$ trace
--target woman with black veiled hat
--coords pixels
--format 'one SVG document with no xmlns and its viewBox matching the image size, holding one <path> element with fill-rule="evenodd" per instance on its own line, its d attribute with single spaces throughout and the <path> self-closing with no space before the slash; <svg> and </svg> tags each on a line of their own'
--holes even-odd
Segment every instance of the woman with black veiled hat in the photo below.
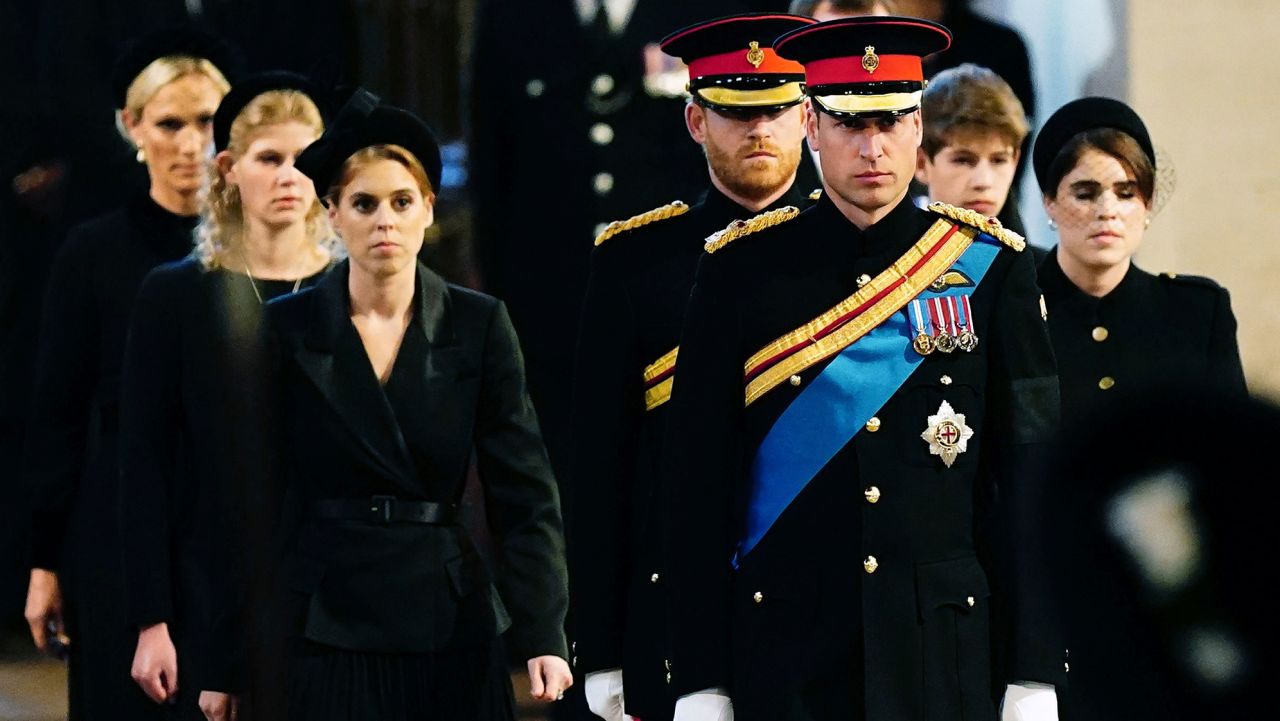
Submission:
<svg viewBox="0 0 1280 721">
<path fill-rule="evenodd" d="M 277 358 L 268 387 L 279 390 L 285 509 L 300 521 L 284 543 L 284 567 L 269 576 L 280 584 L 288 610 L 273 626 L 285 634 L 288 719 L 507 721 L 515 717 L 504 646 L 527 661 L 535 697 L 553 701 L 572 683 L 563 628 L 567 591 L 559 500 L 526 386 L 519 344 L 501 301 L 451 285 L 415 260 L 432 218 L 441 175 L 440 151 L 429 129 L 412 114 L 374 102 L 361 93 L 297 163 L 326 197 L 330 220 L 350 256 L 313 288 L 267 304 L 268 339 Z M 460 523 L 458 508 L 471 458 L 475 458 L 499 561 L 491 571 Z"/>
<path fill-rule="evenodd" d="M 118 520 L 117 423 L 119 377 L 131 308 L 142 278 L 155 266 L 190 253 L 214 111 L 228 89 L 233 57 L 217 38 L 192 30 L 170 30 L 141 38 L 120 58 L 115 71 L 119 127 L 149 172 L 149 190 L 120 209 L 71 230 L 54 265 L 44 308 L 33 414 L 28 433 L 27 480 L 34 492 L 32 573 L 25 612 L 38 648 L 69 655 L 70 718 L 156 718 L 162 714 L 129 679 L 136 634 L 129 626 L 121 568 L 121 541 Z"/>
</svg>

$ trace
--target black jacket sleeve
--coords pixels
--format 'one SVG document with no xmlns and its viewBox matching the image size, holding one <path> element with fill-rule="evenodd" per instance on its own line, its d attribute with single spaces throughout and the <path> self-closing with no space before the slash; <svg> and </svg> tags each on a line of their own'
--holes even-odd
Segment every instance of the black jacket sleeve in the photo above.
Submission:
<svg viewBox="0 0 1280 721">
<path fill-rule="evenodd" d="M 575 511 L 569 521 L 574 650 L 578 669 L 586 673 L 622 667 L 627 591 L 631 557 L 629 548 L 632 488 L 636 470 L 636 454 L 644 406 L 642 378 L 637 357 L 635 315 L 625 291 L 610 262 L 607 248 L 595 251 L 580 328 L 574 379 L 574 483 Z"/>
<path fill-rule="evenodd" d="M 736 537 L 732 510 L 743 468 L 742 414 L 744 395 L 742 380 L 741 325 L 734 299 L 719 259 L 703 256 L 686 311 L 672 396 L 667 438 L 664 442 L 664 476 L 671 493 L 666 551 L 671 575 L 672 660 L 671 681 L 673 693 L 681 695 L 713 687 L 730 686 L 730 601 L 732 589 L 731 561 Z"/>
<path fill-rule="evenodd" d="M 58 571 L 72 501 L 83 473 L 100 356 L 97 316 L 89 284 L 92 274 L 91 237 L 73 230 L 55 261 L 51 274 L 42 320 L 35 379 L 34 400 L 26 450 L 27 482 L 33 494 L 32 567 Z"/>
<path fill-rule="evenodd" d="M 1248 393 L 1237 340 L 1237 323 L 1232 310 L 1229 292 L 1222 288 L 1216 301 L 1209 350 L 1209 365 L 1214 377 L 1222 384 L 1222 388 L 1233 395 L 1245 397 Z"/>
<path fill-rule="evenodd" d="M 174 483 L 182 423 L 180 378 L 182 369 L 181 310 L 184 304 L 172 277 L 163 268 L 151 272 L 144 281 L 135 303 L 127 343 L 121 383 L 120 434 L 120 464 L 122 541 L 128 593 L 128 619 L 138 627 L 174 620 L 172 565 L 176 561 L 171 554 L 171 491 Z"/>
<path fill-rule="evenodd" d="M 495 532 L 500 549 L 498 588 L 512 615 L 513 627 L 508 637 L 514 652 L 526 659 L 548 654 L 569 658 L 563 627 L 568 604 L 567 571 L 558 492 L 527 389 L 522 354 L 505 306 L 498 303 L 487 330 L 475 440 L 478 469 L 485 496 L 489 523 Z"/>
</svg>

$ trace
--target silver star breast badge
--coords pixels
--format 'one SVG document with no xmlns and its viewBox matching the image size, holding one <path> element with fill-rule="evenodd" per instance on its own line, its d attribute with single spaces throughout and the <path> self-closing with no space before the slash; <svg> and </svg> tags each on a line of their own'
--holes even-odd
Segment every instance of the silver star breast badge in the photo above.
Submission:
<svg viewBox="0 0 1280 721">
<path fill-rule="evenodd" d="M 959 454 L 967 451 L 968 440 L 974 435 L 974 431 L 966 425 L 965 415 L 956 413 L 948 402 L 943 401 L 937 413 L 928 417 L 928 428 L 920 435 L 929 445 L 930 453 L 941 457 L 946 466 L 950 468 Z"/>
</svg>

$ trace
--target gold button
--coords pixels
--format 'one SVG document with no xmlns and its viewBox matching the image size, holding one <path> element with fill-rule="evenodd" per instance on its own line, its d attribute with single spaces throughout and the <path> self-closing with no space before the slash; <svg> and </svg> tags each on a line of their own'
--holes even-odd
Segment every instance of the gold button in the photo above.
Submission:
<svg viewBox="0 0 1280 721">
<path fill-rule="evenodd" d="M 871 277 L 867 274 L 861 274 L 857 279 L 857 284 L 859 288 L 863 287 L 871 281 Z"/>
<path fill-rule="evenodd" d="M 1109 376 L 1104 376 L 1098 383 L 1098 387 L 1102 390 L 1108 390 L 1115 386 L 1115 379 Z"/>
<path fill-rule="evenodd" d="M 797 386 L 801 385 L 802 380 L 799 375 L 792 375 L 789 380 L 789 381 L 792 386 Z"/>
<path fill-rule="evenodd" d="M 881 491 L 875 486 L 869 486 L 864 492 L 864 496 L 869 503 L 874 504 L 878 503 L 881 497 Z"/>
<path fill-rule="evenodd" d="M 974 607 L 976 602 L 974 597 L 970 596 L 966 598 L 966 601 L 968 606 L 972 608 L 973 607 Z"/>
<path fill-rule="evenodd" d="M 546 88 L 545 82 L 537 77 L 528 81 L 526 85 L 526 93 L 531 97 L 540 97 L 544 92 Z"/>
<path fill-rule="evenodd" d="M 940 379 L 940 384 L 948 386 L 952 384 L 953 380 L 949 375 L 943 375 Z"/>
<path fill-rule="evenodd" d="M 866 430 L 872 433 L 877 432 L 881 427 L 881 420 L 877 417 L 871 417 L 866 424 Z"/>
<path fill-rule="evenodd" d="M 1109 334 L 1108 329 L 1102 326 L 1100 326 L 1093 328 L 1091 335 L 1092 339 L 1097 342 L 1103 342 L 1108 338 Z"/>
<path fill-rule="evenodd" d="M 614 88 L 616 84 L 615 80 L 611 75 L 605 74 L 600 74 L 593 79 L 592 86 L 592 92 L 597 96 L 603 96 L 609 94 Z"/>
<path fill-rule="evenodd" d="M 878 568 L 878 560 L 873 556 L 868 556 L 864 561 L 864 569 L 866 573 L 873 574 Z"/>
<path fill-rule="evenodd" d="M 651 582 L 655 584 L 658 583 L 660 577 L 658 573 L 653 573 L 650 578 Z"/>
<path fill-rule="evenodd" d="M 614 138 L 614 131 L 612 127 L 605 123 L 595 123 L 590 130 L 590 137 L 595 144 L 601 146 L 608 145 Z"/>
<path fill-rule="evenodd" d="M 758 591 L 754 593 L 753 598 L 754 602 L 758 604 L 763 602 L 764 598 L 763 593 Z"/>
</svg>

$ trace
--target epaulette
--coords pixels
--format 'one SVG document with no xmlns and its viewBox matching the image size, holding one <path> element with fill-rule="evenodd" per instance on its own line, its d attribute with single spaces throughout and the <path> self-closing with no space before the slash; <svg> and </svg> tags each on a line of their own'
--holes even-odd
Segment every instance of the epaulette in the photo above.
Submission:
<svg viewBox="0 0 1280 721">
<path fill-rule="evenodd" d="M 1015 251 L 1020 252 L 1026 248 L 1026 240 L 1019 234 L 1003 227 L 996 218 L 986 216 L 973 210 L 935 201 L 928 206 L 928 210 L 948 218 L 975 228 L 996 238 L 1002 243 Z"/>
<path fill-rule="evenodd" d="M 594 244 L 598 246 L 618 234 L 659 221 L 679 216 L 687 212 L 690 207 L 683 202 L 678 200 L 671 203 L 637 215 L 625 220 L 612 222 L 607 225 L 596 238 Z"/>
<path fill-rule="evenodd" d="M 773 210 L 761 213 L 747 220 L 735 220 L 725 228 L 707 237 L 704 249 L 708 254 L 715 252 L 734 240 L 780 224 L 799 216 L 800 210 L 794 206 L 785 206 Z"/>
<path fill-rule="evenodd" d="M 1214 290 L 1220 290 L 1221 286 L 1215 281 L 1207 277 L 1194 275 L 1187 275 L 1170 272 L 1162 272 L 1158 276 L 1161 280 L 1201 287 Z"/>
<path fill-rule="evenodd" d="M 822 196 L 823 191 L 822 188 L 817 188 L 810 192 L 807 197 L 811 201 L 818 201 Z"/>
</svg>

